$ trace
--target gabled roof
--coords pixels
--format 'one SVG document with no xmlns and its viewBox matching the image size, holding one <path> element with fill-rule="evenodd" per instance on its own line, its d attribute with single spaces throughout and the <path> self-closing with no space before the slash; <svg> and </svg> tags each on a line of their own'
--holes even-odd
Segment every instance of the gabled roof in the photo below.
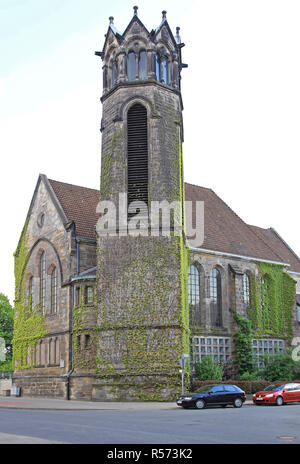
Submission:
<svg viewBox="0 0 300 464">
<path fill-rule="evenodd" d="M 154 32 L 154 37 L 156 37 L 164 26 L 165 26 L 175 47 L 179 46 L 178 45 L 175 39 L 172 31 L 170 27 L 166 18 L 164 18 L 158 27 Z"/>
<path fill-rule="evenodd" d="M 133 24 L 135 22 L 136 22 L 144 29 L 148 36 L 149 34 L 149 32 L 145 26 L 139 18 L 137 14 L 134 14 L 133 17 L 126 28 L 122 35 L 123 39 L 124 38 L 129 30 Z"/>
<path fill-rule="evenodd" d="M 192 201 L 205 201 L 204 215 L 205 237 L 201 249 L 220 252 L 282 263 L 290 264 L 289 270 L 300 273 L 300 260 L 276 232 L 272 229 L 264 229 L 246 224 L 213 190 L 207 188 L 185 183 L 185 199 Z M 52 189 L 68 221 L 75 221 L 76 235 L 90 239 L 96 239 L 95 227 L 98 217 L 96 210 L 99 200 L 99 190 L 77 186 L 53 180 L 49 180 Z"/>
<path fill-rule="evenodd" d="M 49 179 L 49 182 L 69 222 L 74 221 L 76 234 L 78 236 L 91 239 L 96 239 L 95 227 L 98 217 L 96 211 L 99 200 L 99 191 L 97 190 L 65 183 Z"/>
</svg>

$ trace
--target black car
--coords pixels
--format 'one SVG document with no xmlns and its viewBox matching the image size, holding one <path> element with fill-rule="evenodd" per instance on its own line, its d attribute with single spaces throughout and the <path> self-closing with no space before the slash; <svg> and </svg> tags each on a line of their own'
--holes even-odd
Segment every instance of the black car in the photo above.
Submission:
<svg viewBox="0 0 300 464">
<path fill-rule="evenodd" d="M 215 405 L 220 405 L 224 407 L 227 405 L 232 405 L 236 408 L 241 408 L 246 399 L 246 393 L 238 387 L 234 385 L 226 385 L 220 384 L 218 385 L 211 385 L 203 386 L 193 393 L 180 396 L 177 400 L 177 405 L 186 408 L 193 408 L 202 409 L 208 406 Z"/>
</svg>

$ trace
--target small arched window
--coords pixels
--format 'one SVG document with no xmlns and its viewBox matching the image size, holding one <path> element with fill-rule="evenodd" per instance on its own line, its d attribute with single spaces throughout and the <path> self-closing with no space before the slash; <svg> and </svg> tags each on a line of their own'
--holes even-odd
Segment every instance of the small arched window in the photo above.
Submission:
<svg viewBox="0 0 300 464">
<path fill-rule="evenodd" d="M 57 269 L 58 268 L 54 267 L 51 274 L 51 314 L 53 314 L 57 312 Z"/>
<path fill-rule="evenodd" d="M 115 85 L 116 79 L 116 67 L 115 63 L 113 63 L 111 69 L 111 88 Z"/>
<path fill-rule="evenodd" d="M 129 52 L 127 60 L 127 68 L 128 80 L 131 81 L 135 81 L 136 79 L 136 60 L 135 53 L 133 52 Z"/>
<path fill-rule="evenodd" d="M 169 82 L 169 72 L 168 59 L 166 58 L 164 58 L 162 62 L 162 82 L 165 82 L 163 83 L 168 84 Z"/>
<path fill-rule="evenodd" d="M 139 54 L 139 60 L 138 64 L 139 78 L 141 80 L 146 80 L 147 78 L 147 56 L 145 51 L 141 51 Z"/>
<path fill-rule="evenodd" d="M 161 76 L 160 61 L 160 57 L 157 53 L 156 56 L 156 61 L 155 59 L 156 67 L 156 79 L 159 83 L 161 80 Z"/>
<path fill-rule="evenodd" d="M 200 325 L 200 274 L 197 266 L 193 264 L 189 267 L 188 274 L 188 292 L 189 304 L 190 320 L 192 324 Z"/>
<path fill-rule="evenodd" d="M 221 297 L 221 276 L 220 272 L 216 267 L 210 271 L 209 283 L 211 303 L 211 321 L 212 325 L 217 327 L 221 326 L 221 310 L 222 306 Z"/>
<path fill-rule="evenodd" d="M 243 275 L 243 302 L 248 305 L 249 305 L 250 301 L 250 281 L 249 277 L 246 273 L 244 274 Z"/>
<path fill-rule="evenodd" d="M 40 304 L 42 312 L 42 314 L 45 314 L 45 300 L 46 294 L 45 296 L 46 290 L 46 259 L 45 252 L 42 252 L 41 256 L 40 257 Z"/>
</svg>

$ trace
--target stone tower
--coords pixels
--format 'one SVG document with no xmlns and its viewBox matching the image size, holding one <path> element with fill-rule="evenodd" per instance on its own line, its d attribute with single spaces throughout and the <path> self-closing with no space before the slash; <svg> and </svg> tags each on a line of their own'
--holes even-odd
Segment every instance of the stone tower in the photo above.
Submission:
<svg viewBox="0 0 300 464">
<path fill-rule="evenodd" d="M 180 88 L 180 72 L 184 66 L 181 61 L 181 42 L 178 27 L 174 37 L 168 24 L 165 10 L 159 27 L 149 32 L 140 20 L 134 6 L 134 15 L 123 34 L 118 32 L 111 17 L 102 52 L 95 52 L 103 61 L 103 114 L 101 124 L 102 146 L 100 199 L 104 206 L 99 209 L 101 220 L 106 223 L 106 229 L 98 234 L 97 268 L 98 310 L 98 329 L 99 333 L 97 378 L 93 390 L 93 399 L 150 399 L 169 399 L 180 391 L 179 359 L 182 353 L 189 353 L 189 339 L 187 293 L 187 260 L 184 233 L 184 216 L 183 212 L 184 190 L 181 147 L 182 141 L 182 102 Z M 158 202 L 176 205 L 167 220 L 150 221 Z M 118 225 L 112 224 L 115 217 Z M 114 205 L 109 212 L 109 204 Z"/>
</svg>

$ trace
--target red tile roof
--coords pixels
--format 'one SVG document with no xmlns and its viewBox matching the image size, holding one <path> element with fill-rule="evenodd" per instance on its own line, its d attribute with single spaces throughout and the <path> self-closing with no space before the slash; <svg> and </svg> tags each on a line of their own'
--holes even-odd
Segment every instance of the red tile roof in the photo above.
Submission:
<svg viewBox="0 0 300 464">
<path fill-rule="evenodd" d="M 48 179 L 52 188 L 64 211 L 68 221 L 75 221 L 76 235 L 87 238 L 96 239 L 95 231 L 95 227 L 98 217 L 96 210 L 99 200 L 99 192 L 98 190 L 77 186 Z"/>
<path fill-rule="evenodd" d="M 296 254 L 290 248 L 273 228 L 266 229 L 255 226 L 250 226 L 254 231 L 257 234 L 273 249 L 277 251 L 275 252 L 280 255 L 285 263 L 290 264 L 289 270 L 300 273 L 300 260 Z"/>
<path fill-rule="evenodd" d="M 205 238 L 201 248 L 205 249 L 260 259 L 290 264 L 290 270 L 300 273 L 300 261 L 285 243 L 273 229 L 262 229 L 258 227 L 248 225 L 223 201 L 210 189 L 186 183 L 185 188 L 185 199 L 192 201 L 204 201 L 204 220 Z M 49 182 L 69 221 L 75 221 L 77 235 L 85 238 L 96 239 L 95 228 L 98 217 L 96 210 L 99 199 L 99 191 L 49 179 Z"/>
</svg>

